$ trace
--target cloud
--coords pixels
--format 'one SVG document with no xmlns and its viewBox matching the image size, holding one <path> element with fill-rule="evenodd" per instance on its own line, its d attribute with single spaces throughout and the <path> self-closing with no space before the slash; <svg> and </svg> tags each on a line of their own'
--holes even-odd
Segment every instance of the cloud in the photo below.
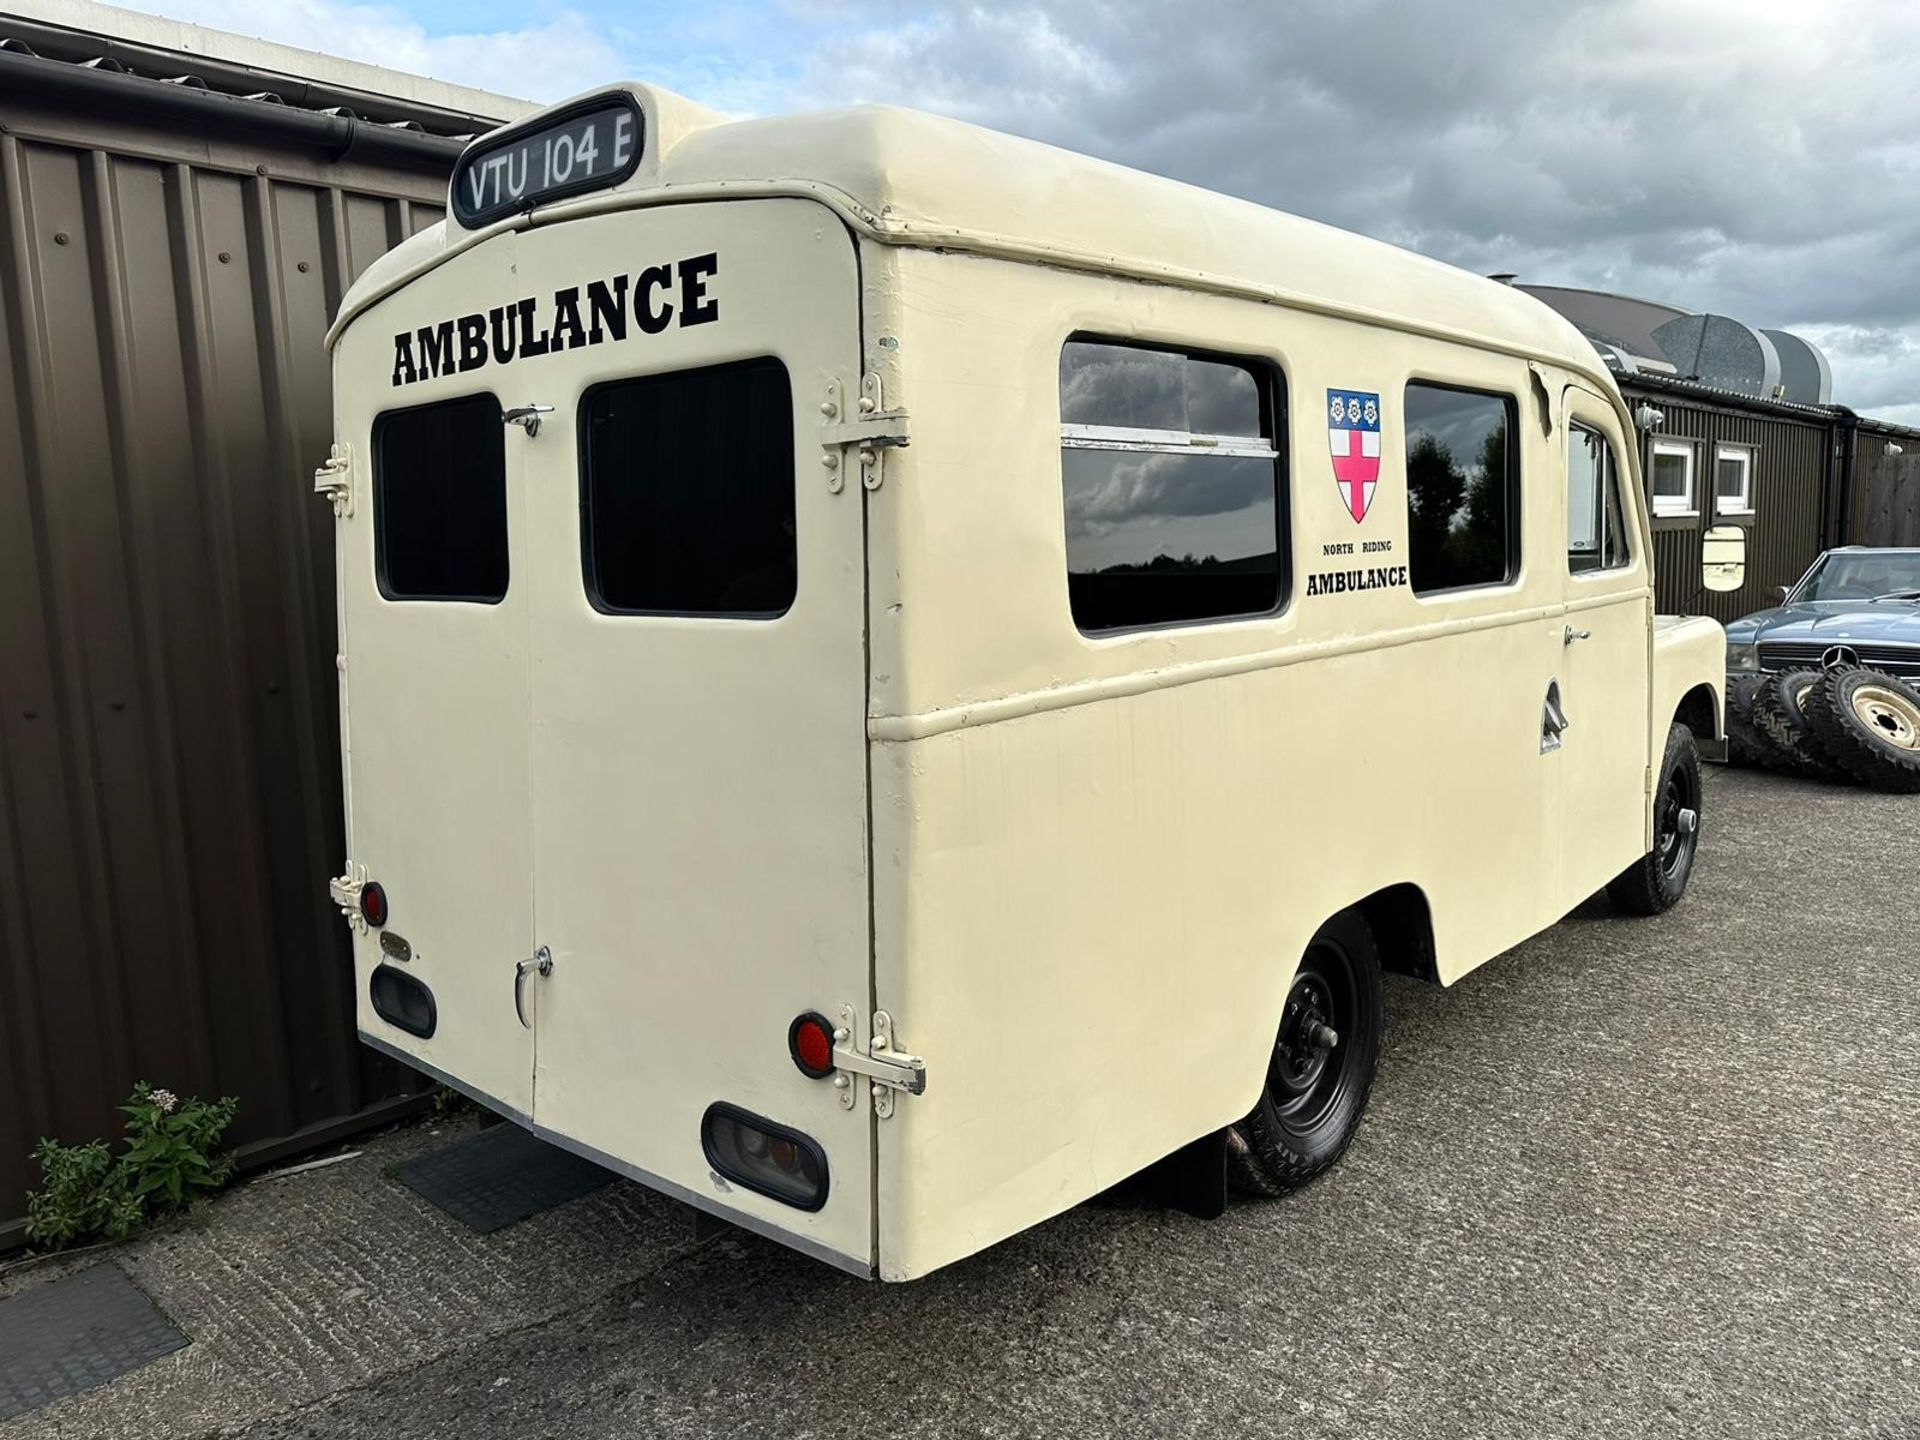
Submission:
<svg viewBox="0 0 1920 1440">
<path fill-rule="evenodd" d="M 442 34 L 393 5 L 321 0 L 158 0 L 174 16 L 544 101 L 620 75 L 640 75 L 731 113 L 764 113 L 869 99 L 932 109 L 1210 187 L 1398 243 L 1475 271 L 1514 270 L 1530 281 L 1614 289 L 1802 332 L 1829 351 L 1838 400 L 1890 418 L 1920 419 L 1920 203 L 1920 92 L 1911 68 L 1920 47 L 1920 6 L 1875 0 L 1592 0 L 1577 6 L 1525 0 L 1070 0 L 1007 5 L 941 0 L 879 10 L 842 0 L 712 0 L 702 5 L 581 0 L 488 30 L 481 19 L 510 13 L 481 4 L 470 27 Z M 450 0 L 414 0 L 459 17 Z"/>
<path fill-rule="evenodd" d="M 1920 240 L 1920 87 L 1912 84 L 1911 57 L 1920 51 L 1920 7 L 1854 0 L 1814 5 L 1725 0 L 1601 0 L 1578 8 L 1518 0 L 1439 3 L 1089 0 L 1015 7 L 944 3 L 893 27 L 839 40 L 795 89 L 813 100 L 860 98 L 917 104 L 1207 186 L 1396 242 L 1479 272 L 1514 270 L 1530 281 L 1612 288 L 1802 331 L 1830 350 L 1838 400 L 1910 416 L 1920 398 L 1920 352 L 1900 335 L 1920 325 Z"/>
</svg>

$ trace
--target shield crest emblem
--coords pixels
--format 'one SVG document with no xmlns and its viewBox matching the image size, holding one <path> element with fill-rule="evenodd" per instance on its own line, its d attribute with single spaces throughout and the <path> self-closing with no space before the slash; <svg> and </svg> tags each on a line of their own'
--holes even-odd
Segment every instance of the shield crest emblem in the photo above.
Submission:
<svg viewBox="0 0 1920 1440">
<path fill-rule="evenodd" d="M 1378 393 L 1328 389 L 1329 437 L 1334 477 L 1344 505 L 1355 522 L 1364 521 L 1376 493 L 1380 463 L 1380 406 Z"/>
</svg>

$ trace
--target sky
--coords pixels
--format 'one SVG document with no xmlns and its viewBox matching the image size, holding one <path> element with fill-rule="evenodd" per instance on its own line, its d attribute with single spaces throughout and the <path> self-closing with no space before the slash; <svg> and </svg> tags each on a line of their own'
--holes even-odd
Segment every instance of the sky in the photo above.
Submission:
<svg viewBox="0 0 1920 1440">
<path fill-rule="evenodd" d="M 1920 71 L 1920 4 L 1910 0 L 1275 0 L 1057 0 L 1040 4 L 860 3 L 844 0 L 588 0 L 573 4 L 495 0 L 158 0 L 135 8 L 546 102 L 618 77 L 646 80 L 742 116 L 879 100 L 942 112 L 1198 184 L 1375 236 L 1481 273 L 1514 271 L 1526 282 L 1616 290 L 1800 333 L 1824 348 L 1834 368 L 1834 399 L 1867 414 L 1920 426 Z"/>
</svg>

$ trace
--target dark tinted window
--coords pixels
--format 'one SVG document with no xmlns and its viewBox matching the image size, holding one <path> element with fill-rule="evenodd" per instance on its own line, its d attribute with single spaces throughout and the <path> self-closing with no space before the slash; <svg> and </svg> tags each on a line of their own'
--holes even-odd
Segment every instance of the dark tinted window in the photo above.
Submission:
<svg viewBox="0 0 1920 1440">
<path fill-rule="evenodd" d="M 509 571 L 503 423 L 499 404 L 492 396 L 476 396 L 382 415 L 375 423 L 374 511 L 377 577 L 382 594 L 393 600 L 461 600 L 493 603 L 505 597 Z"/>
<path fill-rule="evenodd" d="M 1101 342 L 1071 341 L 1061 359 L 1062 459 L 1069 599 L 1075 623 L 1086 632 L 1264 613 L 1277 608 L 1282 594 L 1278 450 L 1275 443 L 1278 384 L 1265 366 Z"/>
<path fill-rule="evenodd" d="M 1417 594 L 1507 582 L 1518 572 L 1519 522 L 1512 400 L 1506 397 L 1413 382 L 1405 389 L 1410 581 Z"/>
<path fill-rule="evenodd" d="M 773 617 L 789 608 L 796 594 L 797 563 L 791 396 L 787 371 L 778 360 L 768 359 L 639 378 L 597 387 L 582 401 L 583 549 L 589 595 L 603 611 Z"/>
</svg>

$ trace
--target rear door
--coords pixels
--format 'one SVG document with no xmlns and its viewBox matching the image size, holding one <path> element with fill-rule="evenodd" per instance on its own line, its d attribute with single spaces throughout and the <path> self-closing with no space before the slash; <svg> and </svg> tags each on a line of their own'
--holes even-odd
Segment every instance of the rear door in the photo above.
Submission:
<svg viewBox="0 0 1920 1440">
<path fill-rule="evenodd" d="M 489 374 L 423 376 L 395 368 L 395 337 L 467 309 L 466 296 L 511 290 L 514 239 L 504 235 L 446 264 L 368 313 L 344 336 L 337 362 L 341 434 L 352 448 L 354 511 L 337 525 L 349 856 L 386 893 L 390 918 L 384 931 L 355 934 L 359 1028 L 370 1041 L 413 1058 L 523 1115 L 532 1109 L 533 1034 L 514 1014 L 512 974 L 534 946 L 528 719 L 528 630 L 533 576 L 521 514 L 525 435 L 503 423 Z M 374 973 L 381 965 L 426 987 L 431 1007 L 375 1005 Z"/>
<path fill-rule="evenodd" d="M 803 1077 L 787 1052 L 788 1025 L 802 1012 L 871 1009 L 866 827 L 863 489 L 823 465 L 822 402 L 860 390 L 859 283 L 853 239 L 827 209 L 796 199 L 659 207 L 567 222 L 520 236 L 519 293 L 548 297 L 605 276 L 634 275 L 627 337 L 589 344 L 526 366 L 514 402 L 555 406 L 527 455 L 526 528 L 532 554 L 532 807 L 537 941 L 552 951 L 553 970 L 537 987 L 535 1121 L 691 1198 L 720 1203 L 840 1261 L 864 1268 L 872 1260 L 871 1119 L 866 1098 L 847 1108 L 833 1084 Z M 702 1118 L 721 1103 L 810 1136 L 827 1158 L 828 1190 L 821 1209 L 803 1210 L 719 1177 L 702 1148 Z"/>
</svg>

